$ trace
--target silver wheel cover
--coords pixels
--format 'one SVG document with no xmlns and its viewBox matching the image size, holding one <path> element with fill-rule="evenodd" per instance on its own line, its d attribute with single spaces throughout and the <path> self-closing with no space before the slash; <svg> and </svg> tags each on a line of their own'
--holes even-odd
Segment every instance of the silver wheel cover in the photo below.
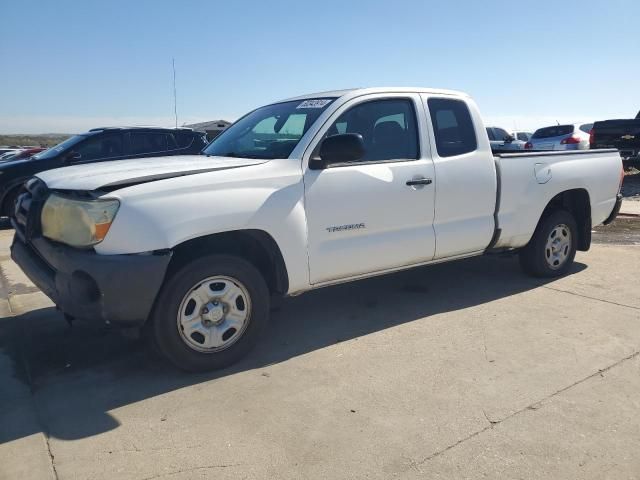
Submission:
<svg viewBox="0 0 640 480">
<path fill-rule="evenodd" d="M 214 353 L 226 349 L 238 341 L 246 329 L 251 317 L 251 301 L 246 287 L 236 279 L 225 276 L 212 276 L 194 285 L 186 294 L 180 304 L 177 317 L 177 327 L 181 337 L 187 346 L 196 351 L 203 353 Z"/>
<path fill-rule="evenodd" d="M 559 224 L 552 229 L 547 239 L 544 255 L 548 266 L 553 270 L 560 269 L 566 262 L 571 252 L 571 247 L 572 243 L 571 232 L 568 226 L 564 224 Z"/>
</svg>

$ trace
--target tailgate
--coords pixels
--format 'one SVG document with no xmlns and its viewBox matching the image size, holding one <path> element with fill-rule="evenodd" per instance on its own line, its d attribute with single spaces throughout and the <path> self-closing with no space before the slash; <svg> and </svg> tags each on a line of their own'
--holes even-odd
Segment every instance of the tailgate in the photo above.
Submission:
<svg viewBox="0 0 640 480">
<path fill-rule="evenodd" d="M 640 146 L 640 120 L 610 120 L 602 122 L 596 122 L 593 129 L 594 139 L 594 145 L 598 148 L 616 148 L 619 150 L 637 150 Z"/>
</svg>

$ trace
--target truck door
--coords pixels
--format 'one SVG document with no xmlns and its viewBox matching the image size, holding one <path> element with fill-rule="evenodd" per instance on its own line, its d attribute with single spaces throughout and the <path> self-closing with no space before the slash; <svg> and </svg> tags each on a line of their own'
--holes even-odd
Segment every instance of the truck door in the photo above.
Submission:
<svg viewBox="0 0 640 480">
<path fill-rule="evenodd" d="M 436 177 L 438 181 L 436 202 L 437 206 L 434 222 L 434 228 L 437 239 L 435 258 L 443 258 L 482 251 L 487 247 L 491 240 L 494 230 L 494 213 L 496 204 L 497 180 L 494 159 L 477 109 L 471 100 L 451 97 L 441 97 L 422 94 L 423 101 L 427 109 L 432 141 L 435 146 L 432 152 Z"/>
<path fill-rule="evenodd" d="M 338 164 L 322 170 L 306 169 L 304 174 L 305 192 L 305 204 L 308 226 L 310 282 L 315 284 L 428 261 L 434 257 L 435 239 L 433 227 L 435 190 L 434 168 L 429 149 L 425 113 L 417 94 L 378 95 L 361 96 L 340 107 L 322 129 L 306 153 L 307 159 L 326 136 L 342 133 L 360 133 L 364 139 L 365 155 L 360 161 L 346 164 Z"/>
</svg>

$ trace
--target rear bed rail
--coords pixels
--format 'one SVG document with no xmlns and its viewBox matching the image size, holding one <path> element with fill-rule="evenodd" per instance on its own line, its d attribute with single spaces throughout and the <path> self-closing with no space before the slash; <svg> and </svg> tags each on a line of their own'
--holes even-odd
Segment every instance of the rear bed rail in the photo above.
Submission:
<svg viewBox="0 0 640 480">
<path fill-rule="evenodd" d="M 589 149 L 587 150 L 576 150 L 574 151 L 570 150 L 548 151 L 522 151 L 510 153 L 498 154 L 494 155 L 494 157 L 501 158 L 510 158 L 528 156 L 535 156 L 533 157 L 543 156 L 576 155 L 580 155 L 606 153 L 619 153 L 617 149 Z"/>
</svg>

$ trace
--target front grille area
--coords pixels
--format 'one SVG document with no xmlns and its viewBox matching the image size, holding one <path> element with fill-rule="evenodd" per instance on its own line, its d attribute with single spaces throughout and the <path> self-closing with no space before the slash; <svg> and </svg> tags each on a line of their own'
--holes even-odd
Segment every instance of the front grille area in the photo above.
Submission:
<svg viewBox="0 0 640 480">
<path fill-rule="evenodd" d="M 37 177 L 33 177 L 24 184 L 24 189 L 17 198 L 15 212 L 15 216 L 12 222 L 17 234 L 23 241 L 27 242 L 32 238 L 40 234 L 41 227 L 40 222 L 40 215 L 45 201 L 48 196 L 49 192 L 45 183 Z"/>
</svg>

